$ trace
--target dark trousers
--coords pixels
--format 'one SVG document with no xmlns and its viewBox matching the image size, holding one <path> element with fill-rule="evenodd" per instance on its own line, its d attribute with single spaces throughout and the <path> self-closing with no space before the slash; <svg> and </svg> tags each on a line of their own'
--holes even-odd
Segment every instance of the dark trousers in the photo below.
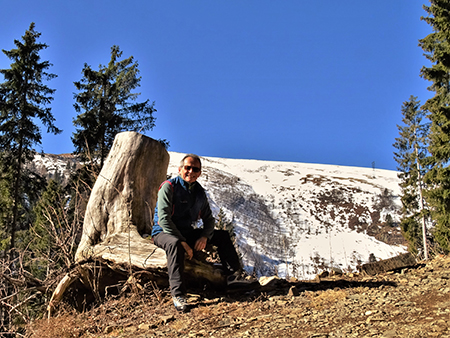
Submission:
<svg viewBox="0 0 450 338">
<path fill-rule="evenodd" d="M 165 250 L 167 258 L 167 264 L 170 288 L 172 296 L 180 296 L 186 294 L 186 289 L 183 277 L 184 267 L 185 251 L 181 244 L 181 241 L 176 237 L 162 232 L 153 237 L 154 244 L 159 247 Z M 208 242 L 218 248 L 219 257 L 224 268 L 228 272 L 233 272 L 241 269 L 239 258 L 233 244 L 227 231 L 223 230 L 214 230 L 213 236 Z M 186 239 L 189 246 L 194 250 L 194 246 L 197 239 L 201 236 L 202 230 L 198 229 L 193 231 Z"/>
</svg>

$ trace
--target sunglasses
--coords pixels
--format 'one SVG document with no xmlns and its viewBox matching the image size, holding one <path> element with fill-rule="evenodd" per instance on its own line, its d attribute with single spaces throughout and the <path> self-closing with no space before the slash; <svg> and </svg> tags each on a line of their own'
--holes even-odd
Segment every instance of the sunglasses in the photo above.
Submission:
<svg viewBox="0 0 450 338">
<path fill-rule="evenodd" d="M 201 170 L 200 168 L 191 166 L 184 166 L 184 170 L 188 171 L 191 170 L 196 173 L 200 172 Z"/>
</svg>

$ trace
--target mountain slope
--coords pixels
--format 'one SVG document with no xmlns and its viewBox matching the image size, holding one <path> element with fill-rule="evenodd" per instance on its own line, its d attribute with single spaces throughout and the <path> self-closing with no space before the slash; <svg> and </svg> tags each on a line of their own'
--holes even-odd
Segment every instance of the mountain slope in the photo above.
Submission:
<svg viewBox="0 0 450 338">
<path fill-rule="evenodd" d="M 385 170 L 328 165 L 203 157 L 203 170 L 199 181 L 207 191 L 213 210 L 217 214 L 220 208 L 234 221 L 239 245 L 247 270 L 262 274 L 278 273 L 283 276 L 288 275 L 304 279 L 310 279 L 323 269 L 337 268 L 349 271 L 355 270 L 357 265 L 372 259 L 385 259 L 406 251 L 405 243 L 395 222 L 399 218 L 400 206 L 397 172 Z M 170 152 L 171 158 L 168 172 L 171 176 L 176 175 L 178 165 L 184 154 Z"/>
<path fill-rule="evenodd" d="M 203 170 L 199 181 L 206 190 L 215 215 L 221 209 L 235 225 L 237 242 L 247 271 L 262 275 L 277 273 L 281 276 L 292 276 L 302 279 L 310 279 L 323 270 L 338 269 L 345 271 L 354 271 L 358 264 L 366 263 L 369 259 L 385 259 L 406 251 L 405 243 L 396 224 L 399 219 L 400 205 L 398 180 L 396 171 L 329 165 L 203 157 Z M 39 172 L 51 177 L 67 177 L 69 172 L 78 164 L 72 155 L 36 155 L 34 165 Z M 184 154 L 170 152 L 169 176 L 177 175 L 178 165 Z"/>
</svg>

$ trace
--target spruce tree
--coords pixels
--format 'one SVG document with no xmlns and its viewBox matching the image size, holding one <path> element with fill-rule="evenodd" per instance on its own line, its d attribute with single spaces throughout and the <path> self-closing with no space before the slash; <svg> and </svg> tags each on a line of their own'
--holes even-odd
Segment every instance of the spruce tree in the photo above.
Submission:
<svg viewBox="0 0 450 338">
<path fill-rule="evenodd" d="M 423 181 L 423 177 L 427 170 L 427 167 L 423 165 L 424 159 L 427 155 L 427 139 L 429 131 L 429 122 L 425 121 L 426 115 L 425 111 L 420 108 L 420 103 L 417 99 L 417 97 L 411 96 L 409 101 L 404 102 L 401 109 L 403 117 L 402 121 L 404 125 L 398 125 L 399 136 L 393 146 L 398 150 L 394 154 L 394 158 L 398 164 L 401 192 L 402 212 L 403 216 L 400 224 L 403 235 L 408 242 L 410 251 L 416 253 L 424 246 L 424 253 L 427 258 L 426 240 L 423 243 L 425 223 L 425 213 L 422 194 Z"/>
<path fill-rule="evenodd" d="M 20 217 L 25 216 L 31 202 L 33 183 L 38 177 L 25 170 L 25 164 L 31 161 L 35 153 L 33 147 L 41 143 L 42 136 L 38 121 L 51 133 L 56 134 L 61 131 L 54 125 L 54 119 L 49 105 L 53 99 L 54 89 L 50 89 L 44 82 L 52 79 L 57 76 L 46 71 L 52 65 L 47 61 L 41 61 L 39 53 L 48 46 L 37 41 L 41 34 L 35 31 L 35 24 L 31 23 L 21 41 L 17 40 L 13 41 L 16 47 L 10 51 L 2 50 L 5 55 L 12 61 L 10 69 L 0 69 L 5 81 L 0 84 L 0 148 L 2 164 L 2 178 L 9 177 L 13 179 L 9 183 L 9 187 L 12 204 L 8 222 L 10 235 L 10 247 L 15 248 L 15 235 Z"/>
<path fill-rule="evenodd" d="M 70 220 L 67 211 L 67 205 L 70 198 L 61 184 L 52 179 L 49 180 L 46 188 L 41 195 L 33 210 L 36 216 L 33 221 L 30 229 L 18 232 L 18 243 L 17 247 L 23 252 L 23 266 L 36 277 L 42 280 L 45 280 L 49 272 L 54 272 L 63 268 L 69 268 L 73 260 L 76 247 L 76 237 L 79 231 Z"/>
<path fill-rule="evenodd" d="M 216 220 L 215 225 L 215 229 L 222 230 L 224 230 L 228 232 L 231 240 L 234 245 L 239 258 L 242 262 L 242 255 L 240 251 L 239 247 L 237 243 L 235 229 L 235 224 L 233 219 L 229 220 L 224 211 L 221 207 L 215 219 Z"/>
<path fill-rule="evenodd" d="M 450 151 L 450 0 L 430 0 L 431 6 L 423 6 L 429 16 L 421 18 L 432 27 L 433 32 L 418 42 L 424 51 L 426 57 L 431 63 L 430 67 L 423 66 L 420 75 L 431 83 L 429 90 L 434 92 L 434 96 L 425 102 L 424 107 L 429 113 L 428 117 L 431 121 L 428 162 L 431 168 L 424 178 L 427 185 L 425 197 L 430 207 L 435 226 L 434 237 L 445 252 L 450 252 Z"/>
<path fill-rule="evenodd" d="M 5 169 L 1 167 L 3 167 L 3 163 L 0 156 L 0 214 L 0 256 L 9 249 L 10 241 L 10 233 L 8 230 L 10 226 L 9 221 L 10 223 L 11 218 L 12 202 L 10 194 L 10 183 L 13 178 L 9 175 L 5 174 Z"/>
<path fill-rule="evenodd" d="M 223 209 L 221 207 L 218 214 L 216 217 L 216 221 L 215 228 L 219 230 L 226 230 L 229 234 L 233 244 L 235 244 L 236 238 L 235 239 L 236 236 L 234 226 L 234 221 L 232 220 L 230 221 L 227 217 Z"/>
<path fill-rule="evenodd" d="M 140 131 L 151 130 L 154 126 L 154 120 L 153 113 L 155 112 L 154 103 L 148 100 L 139 103 L 135 102 L 140 93 L 131 92 L 140 85 L 141 77 L 138 77 L 138 63 L 134 61 L 132 56 L 122 60 L 118 59 L 123 55 L 118 46 L 112 46 L 111 51 L 111 58 L 107 66 L 100 65 L 97 72 L 85 63 L 82 73 L 82 80 L 74 83 L 78 92 L 74 96 L 76 102 L 74 106 L 78 114 L 74 122 L 77 131 L 73 134 L 72 141 L 75 147 L 74 153 L 79 156 L 82 161 L 90 163 L 98 163 L 99 167 L 95 171 L 101 169 L 114 140 L 116 134 L 123 131 Z"/>
</svg>

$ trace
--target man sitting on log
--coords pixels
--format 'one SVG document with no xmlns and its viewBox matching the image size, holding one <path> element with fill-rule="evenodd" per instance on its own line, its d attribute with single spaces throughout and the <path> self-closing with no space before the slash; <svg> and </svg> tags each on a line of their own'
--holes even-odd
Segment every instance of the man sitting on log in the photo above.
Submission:
<svg viewBox="0 0 450 338">
<path fill-rule="evenodd" d="M 185 253 L 188 259 L 192 259 L 194 250 L 199 251 L 204 250 L 208 242 L 217 247 L 219 256 L 227 277 L 227 285 L 239 283 L 249 284 L 254 283 L 245 279 L 238 255 L 227 231 L 214 229 L 215 221 L 210 208 L 205 191 L 197 181 L 201 173 L 201 161 L 198 155 L 188 154 L 181 161 L 178 169 L 179 175 L 162 183 L 159 190 L 152 232 L 152 237 L 155 245 L 165 250 L 167 258 L 167 262 L 169 281 L 172 296 L 175 307 L 178 311 L 187 311 L 186 290 L 183 276 Z M 204 227 L 198 229 L 195 225 L 201 218 Z"/>
</svg>

